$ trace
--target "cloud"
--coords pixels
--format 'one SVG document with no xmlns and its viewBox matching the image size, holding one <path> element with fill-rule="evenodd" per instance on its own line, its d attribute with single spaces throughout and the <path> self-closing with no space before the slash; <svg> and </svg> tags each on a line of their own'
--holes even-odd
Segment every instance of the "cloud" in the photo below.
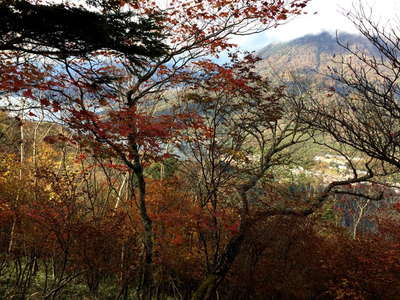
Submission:
<svg viewBox="0 0 400 300">
<path fill-rule="evenodd" d="M 242 49 L 251 50 L 257 50 L 272 42 L 287 41 L 309 34 L 317 34 L 323 31 L 335 32 L 336 31 L 342 31 L 352 33 L 358 32 L 354 25 L 343 15 L 347 12 L 352 11 L 358 6 L 358 1 L 344 0 L 312 0 L 307 8 L 308 14 L 296 17 L 288 22 L 288 23 L 254 36 L 235 38 L 234 42 L 240 45 Z M 364 8 L 371 9 L 372 14 L 376 20 L 383 22 L 389 19 L 394 19 L 396 16 L 394 12 L 400 11 L 400 0 L 362 0 Z"/>
</svg>

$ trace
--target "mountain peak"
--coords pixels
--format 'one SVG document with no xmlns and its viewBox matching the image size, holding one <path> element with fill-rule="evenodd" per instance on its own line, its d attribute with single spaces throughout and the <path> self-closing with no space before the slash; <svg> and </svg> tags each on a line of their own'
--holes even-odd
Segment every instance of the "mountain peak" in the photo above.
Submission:
<svg viewBox="0 0 400 300">
<path fill-rule="evenodd" d="M 332 55 L 345 53 L 347 51 L 337 43 L 337 40 L 341 41 L 343 44 L 356 45 L 360 47 L 360 49 L 364 49 L 368 51 L 373 51 L 373 50 L 367 39 L 359 35 L 342 32 L 338 34 L 326 31 L 324 31 L 318 34 L 310 34 L 285 42 L 271 43 L 257 52 L 258 56 L 264 59 L 272 56 L 278 53 L 282 54 L 286 51 L 297 48 L 311 47 L 316 48 L 317 51 Z"/>
<path fill-rule="evenodd" d="M 262 59 L 258 65 L 259 73 L 268 75 L 272 74 L 281 74 L 286 72 L 307 74 L 316 73 L 324 73 L 328 70 L 327 66 L 333 64 L 332 59 L 337 55 L 343 56 L 350 55 L 348 51 L 337 43 L 339 40 L 342 45 L 347 45 L 351 49 L 364 52 L 369 55 L 378 55 L 377 51 L 366 38 L 360 35 L 341 32 L 337 34 L 325 31 L 318 34 L 309 34 L 292 40 L 287 42 L 276 43 L 270 44 L 258 51 L 257 55 Z"/>
</svg>

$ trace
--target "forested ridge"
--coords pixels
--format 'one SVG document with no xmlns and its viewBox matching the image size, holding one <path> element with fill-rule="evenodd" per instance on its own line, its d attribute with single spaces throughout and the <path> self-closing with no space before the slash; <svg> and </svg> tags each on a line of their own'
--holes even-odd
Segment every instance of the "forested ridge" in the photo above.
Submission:
<svg viewBox="0 0 400 300">
<path fill-rule="evenodd" d="M 333 38 L 326 33 L 268 47 L 261 52 L 272 60 L 242 51 L 230 41 L 234 36 L 255 34 L 277 26 L 307 12 L 308 0 L 267 1 L 225 0 L 171 1 L 162 5 L 156 1 L 119 1 L 109 0 L 65 1 L 61 4 L 22 0 L 0 0 L 0 225 L 0 299 L 376 299 L 400 299 L 399 169 L 400 165 L 399 38 L 391 29 L 380 27 L 361 5 L 347 15 L 361 34 L 353 45 L 337 37 L 338 46 L 333 46 Z M 300 57 L 318 57 L 318 67 L 301 59 L 300 71 L 289 68 L 297 48 Z M 224 64 L 215 59 L 222 54 L 229 57 Z M 328 56 L 333 47 L 339 52 Z"/>
</svg>

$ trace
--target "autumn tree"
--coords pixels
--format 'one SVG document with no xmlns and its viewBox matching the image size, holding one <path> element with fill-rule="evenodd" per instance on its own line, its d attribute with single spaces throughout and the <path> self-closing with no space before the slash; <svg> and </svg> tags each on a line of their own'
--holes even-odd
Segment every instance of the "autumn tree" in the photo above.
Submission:
<svg viewBox="0 0 400 300">
<path fill-rule="evenodd" d="M 75 141 L 91 149 L 96 156 L 116 156 L 135 177 L 131 196 L 136 199 L 143 225 L 143 242 L 145 251 L 143 267 L 143 291 L 149 297 L 153 284 L 153 251 L 154 239 L 152 221 L 147 211 L 146 198 L 146 184 L 144 169 L 149 162 L 159 159 L 160 150 L 164 144 L 174 139 L 185 127 L 188 119 L 199 120 L 190 126 L 201 127 L 201 119 L 194 114 L 156 115 L 148 112 L 149 106 L 160 103 L 165 98 L 160 92 L 186 81 L 190 73 L 189 63 L 208 55 L 217 56 L 222 51 L 234 47 L 230 40 L 231 36 L 253 34 L 277 25 L 291 16 L 301 14 L 308 0 L 274 1 L 172 1 L 161 7 L 154 1 L 87 1 L 87 7 L 75 7 L 71 5 L 46 5 L 34 4 L 27 1 L 3 1 L 0 12 L 6 21 L 6 28 L 1 35 L 1 50 L 15 52 L 2 52 L 7 58 L 4 65 L 6 80 L 2 80 L 2 90 L 21 93 L 33 102 L 50 108 L 54 114 L 77 133 Z M 22 75 L 30 68 L 35 70 L 26 82 Z M 24 54 L 24 61 L 13 59 L 16 51 Z M 46 97 L 38 97 L 36 89 L 48 90 Z M 53 59 L 31 60 L 31 55 Z M 84 20 L 87 26 L 76 28 L 80 20 Z"/>
<path fill-rule="evenodd" d="M 198 78 L 190 88 L 185 89 L 181 96 L 184 107 L 188 110 L 197 110 L 204 120 L 206 131 L 189 129 L 191 133 L 186 141 L 182 142 L 180 149 L 190 160 L 185 169 L 193 181 L 189 183 L 197 200 L 197 205 L 209 214 L 211 219 L 211 232 L 200 232 L 199 237 L 203 245 L 207 271 L 206 278 L 194 296 L 194 300 L 211 297 L 230 269 L 245 239 L 256 222 L 257 214 L 272 208 L 279 203 L 263 203 L 256 194 L 259 183 L 272 180 L 274 167 L 288 164 L 293 156 L 296 146 L 310 139 L 307 126 L 302 126 L 297 123 L 296 112 L 291 112 L 285 109 L 285 95 L 283 86 L 274 87 L 254 71 L 255 58 L 249 55 L 242 60 L 232 56 L 232 63 L 224 66 L 220 66 L 210 61 L 200 62 L 195 70 Z M 232 210 L 236 220 L 232 224 L 223 218 L 228 210 Z M 285 214 L 284 209 L 280 213 Z"/>
<path fill-rule="evenodd" d="M 306 217 L 320 209 L 332 194 L 349 194 L 375 200 L 382 200 L 383 194 L 368 195 L 349 189 L 351 185 L 369 180 L 377 175 L 377 171 L 384 173 L 381 165 L 375 161 L 351 159 L 344 149 L 336 148 L 339 153 L 344 154 L 353 173 L 349 176 L 331 182 L 317 193 L 300 201 L 286 202 L 274 202 L 273 192 L 263 197 L 262 192 L 267 190 L 264 184 L 269 181 L 278 181 L 273 168 L 290 163 L 297 146 L 313 138 L 314 125 L 304 121 L 304 111 L 292 103 L 302 103 L 305 95 L 294 95 L 280 87 L 272 87 L 268 82 L 252 71 L 253 58 L 248 56 L 237 64 L 220 66 L 209 61 L 198 63 L 194 69 L 198 80 L 192 82 L 193 88 L 187 87 L 182 93 L 183 107 L 190 111 L 197 110 L 203 118 L 207 128 L 190 129 L 191 133 L 181 145 L 180 150 L 193 160 L 187 163 L 188 178 L 195 178 L 189 184 L 192 188 L 199 206 L 211 215 L 213 231 L 209 232 L 205 231 L 199 235 L 204 247 L 203 251 L 206 258 L 207 276 L 194 295 L 194 300 L 211 297 L 228 272 L 252 228 L 261 220 L 277 216 Z M 231 238 L 227 240 L 222 238 L 228 233 L 219 217 L 227 207 L 234 210 L 237 220 L 235 224 L 229 226 Z M 355 161 L 366 169 L 362 175 Z"/>
</svg>

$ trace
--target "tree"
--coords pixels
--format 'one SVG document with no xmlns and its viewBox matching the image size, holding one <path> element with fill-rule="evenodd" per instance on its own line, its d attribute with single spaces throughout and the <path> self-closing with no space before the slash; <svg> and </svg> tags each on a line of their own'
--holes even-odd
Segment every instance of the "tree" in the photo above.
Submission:
<svg viewBox="0 0 400 300">
<path fill-rule="evenodd" d="M 266 189 L 263 183 L 280 180 L 274 177 L 274 169 L 279 166 L 287 165 L 300 145 L 310 139 L 309 126 L 299 124 L 297 112 L 288 110 L 287 99 L 284 87 L 273 87 L 267 80 L 254 72 L 254 64 L 257 59 L 249 55 L 241 60 L 232 56 L 232 63 L 220 66 L 210 61 L 198 63 L 194 71 L 198 79 L 181 93 L 182 106 L 191 111 L 199 111 L 207 128 L 194 129 L 190 126 L 188 139 L 182 142 L 180 149 L 188 161 L 186 170 L 198 207 L 210 216 L 212 231 L 204 230 L 199 233 L 200 242 L 203 246 L 206 274 L 206 278 L 195 293 L 192 299 L 207 299 L 212 296 L 217 288 L 231 268 L 251 232 L 262 219 L 278 215 L 302 215 L 307 205 L 279 202 L 275 203 L 266 195 L 265 202 L 260 199 Z M 232 211 L 233 222 L 226 223 L 226 211 Z"/>
<path fill-rule="evenodd" d="M 2 1 L 2 13 L 7 21 L 7 29 L 1 36 L 2 50 L 11 50 L 53 58 L 51 62 L 47 60 L 30 60 L 33 56 L 24 56 L 24 64 L 14 58 L 15 53 L 3 52 L 7 57 L 4 76 L 8 76 L 1 90 L 21 93 L 35 103 L 48 107 L 52 113 L 77 133 L 75 141 L 89 148 L 95 156 L 105 157 L 110 156 L 117 157 L 133 176 L 131 196 L 136 198 L 143 226 L 144 259 L 143 268 L 143 289 L 146 296 L 151 297 L 153 282 L 153 249 L 154 239 L 152 221 L 147 211 L 145 166 L 159 157 L 160 150 L 164 144 L 177 138 L 189 119 L 199 121 L 189 124 L 199 128 L 202 120 L 194 114 L 162 115 L 155 116 L 147 110 L 153 104 L 157 104 L 166 97 L 159 93 L 165 89 L 180 86 L 191 73 L 189 63 L 207 55 L 217 56 L 222 51 L 233 47 L 229 40 L 232 36 L 256 33 L 277 25 L 292 15 L 301 14 L 309 0 L 267 1 L 228 0 L 222 1 L 172 1 L 164 8 L 159 7 L 155 1 L 87 1 L 102 11 L 93 13 L 84 8 L 31 4 L 27 1 Z M 29 68 L 35 69 L 37 75 L 28 82 L 19 77 Z M 89 19 L 87 29 L 78 28 L 70 21 Z M 46 97 L 37 97 L 35 88 L 48 90 Z M 56 32 L 48 30 L 42 26 L 47 22 L 57 28 Z M 45 22 L 32 23 L 36 21 L 36 16 L 42 16 Z M 15 23 L 14 18 L 27 22 Z M 160 43 L 162 37 L 166 44 Z M 60 21 L 54 19 L 53 13 Z M 29 11 L 34 13 L 18 13 Z M 17 6 L 17 11 L 11 8 Z"/>
<path fill-rule="evenodd" d="M 400 166 L 399 154 L 400 138 L 399 75 L 400 77 L 399 45 L 400 39 L 394 28 L 385 28 L 373 20 L 372 15 L 367 12 L 360 3 L 358 10 L 348 13 L 348 17 L 364 37 L 368 39 L 381 56 L 371 56 L 348 44 L 344 44 L 338 39 L 339 44 L 351 54 L 351 58 L 338 60 L 331 68 L 330 77 L 337 82 L 338 89 L 331 88 L 324 100 L 311 96 L 308 101 L 298 102 L 298 108 L 304 112 L 303 120 L 317 129 L 329 135 L 338 142 L 357 150 L 373 159 L 383 162 L 381 170 L 382 174 L 389 174 L 396 171 Z"/>
<path fill-rule="evenodd" d="M 156 14 L 141 17 L 131 11 L 123 12 L 115 1 L 104 1 L 104 3 L 97 3 L 97 1 L 88 1 L 86 7 L 74 6 L 70 3 L 54 5 L 34 4 L 25 0 L 13 0 L 0 2 L 0 16 L 2 20 L 2 27 L 0 31 L 0 50 L 21 51 L 27 53 L 38 54 L 53 57 L 61 57 L 65 58 L 74 56 L 87 57 L 100 50 L 112 51 L 127 56 L 133 63 L 140 64 L 140 57 L 158 57 L 165 51 L 166 47 L 161 41 L 160 28 L 156 23 L 161 16 Z"/>
</svg>

